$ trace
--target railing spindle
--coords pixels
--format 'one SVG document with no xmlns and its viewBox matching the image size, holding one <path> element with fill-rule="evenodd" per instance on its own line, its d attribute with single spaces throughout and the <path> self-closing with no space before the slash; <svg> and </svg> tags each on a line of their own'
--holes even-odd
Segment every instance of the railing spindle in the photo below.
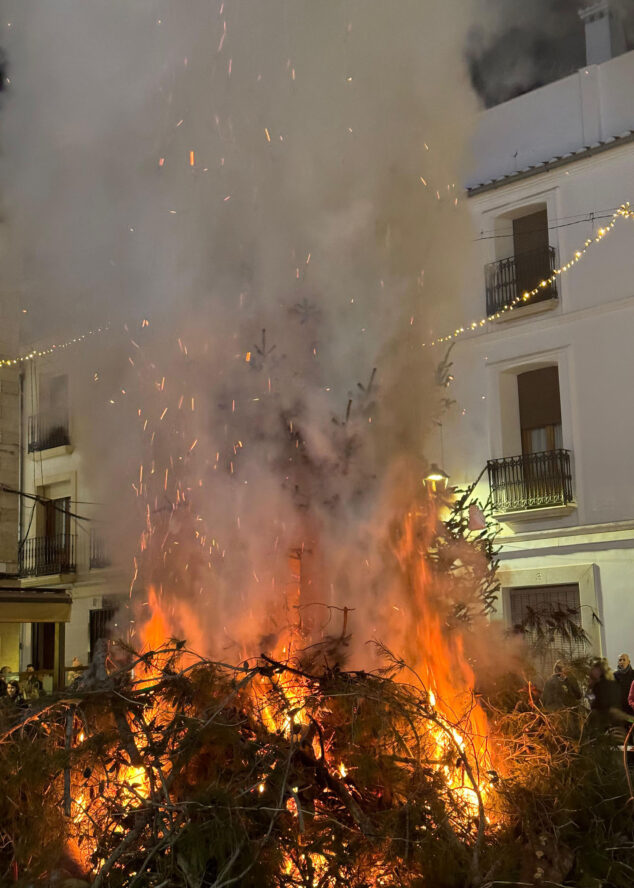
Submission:
<svg viewBox="0 0 634 888">
<path fill-rule="evenodd" d="M 492 460 L 487 463 L 491 496 L 494 511 L 502 513 L 566 505 L 574 501 L 572 483 L 571 460 L 570 452 L 565 450 L 554 450 Z"/>
</svg>

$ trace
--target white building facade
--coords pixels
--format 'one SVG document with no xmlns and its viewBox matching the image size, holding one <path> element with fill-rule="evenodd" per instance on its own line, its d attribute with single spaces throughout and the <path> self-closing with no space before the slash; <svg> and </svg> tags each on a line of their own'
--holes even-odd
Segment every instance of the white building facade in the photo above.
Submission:
<svg viewBox="0 0 634 888">
<path fill-rule="evenodd" d="M 92 451 L 94 442 L 86 430 L 85 402 L 79 403 L 77 388 L 85 374 L 73 372 L 73 355 L 52 353 L 0 370 L 0 444 L 3 448 L 0 469 L 0 555 L 0 665 L 9 667 L 11 676 L 23 678 L 28 663 L 34 664 L 47 690 L 67 684 L 74 675 L 78 663 L 85 667 L 90 661 L 96 641 L 116 630 L 117 615 L 128 588 L 125 577 L 113 568 L 103 504 L 99 503 L 99 459 Z M 14 356 L 18 345 L 13 341 L 0 355 Z"/>
<path fill-rule="evenodd" d="M 533 610 L 571 608 L 590 639 L 593 652 L 615 662 L 620 652 L 634 653 L 634 219 L 621 219 L 598 244 L 596 239 L 621 204 L 634 200 L 634 53 L 629 51 L 482 113 L 474 142 L 474 167 L 467 183 L 479 258 L 470 291 L 464 295 L 461 324 L 484 317 L 490 318 L 478 331 L 458 337 L 452 354 L 456 376 L 452 395 L 457 402 L 444 422 L 444 464 L 456 484 L 469 483 L 484 471 L 477 491 L 481 500 L 491 499 L 493 512 L 501 524 L 500 600 L 498 617 L 512 627 Z M 589 240 L 591 245 L 583 257 L 525 304 L 507 307 L 573 259 Z"/>
<path fill-rule="evenodd" d="M 21 587 L 25 590 L 46 590 L 49 595 L 63 591 L 71 603 L 64 627 L 59 669 L 72 670 L 73 660 L 85 666 L 89 663 L 96 640 L 113 630 L 122 595 L 126 590 L 124 579 L 113 570 L 104 508 L 100 503 L 95 474 L 99 467 L 97 457 L 91 454 L 91 439 L 86 437 L 87 418 L 76 387 L 84 383 L 83 374 L 72 371 L 74 357 L 70 354 L 52 355 L 24 363 L 21 377 L 23 410 L 21 430 L 22 452 L 20 488 L 25 494 L 20 516 L 19 571 Z M 52 624 L 37 625 L 24 622 L 21 631 L 21 672 L 29 661 L 47 675 L 55 666 Z"/>
</svg>

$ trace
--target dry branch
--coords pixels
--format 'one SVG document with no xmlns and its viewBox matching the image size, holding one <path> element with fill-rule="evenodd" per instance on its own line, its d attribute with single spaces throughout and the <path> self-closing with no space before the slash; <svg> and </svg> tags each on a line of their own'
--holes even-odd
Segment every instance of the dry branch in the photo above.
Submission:
<svg viewBox="0 0 634 888">
<path fill-rule="evenodd" d="M 608 739 L 582 737 L 580 719 L 567 713 L 544 713 L 529 692 L 526 707 L 511 711 L 488 707 L 501 767 L 484 776 L 474 741 L 465 731 L 465 717 L 455 724 L 433 706 L 421 679 L 407 685 L 405 665 L 394 660 L 379 674 L 322 669 L 264 658 L 251 667 L 236 667 L 186 656 L 178 645 L 167 645 L 103 680 L 96 679 L 31 713 L 17 726 L 0 726 L 0 776 L 6 788 L 0 811 L 6 821 L 0 871 L 36 881 L 52 871 L 70 871 L 64 841 L 97 888 L 198 888 L 203 884 L 220 888 L 334 888 L 370 886 L 465 886 L 532 883 L 527 877 L 541 870 L 551 883 L 576 884 L 590 835 L 595 835 L 600 860 L 617 888 L 630 884 L 630 844 L 623 837 L 634 824 L 627 786 Z M 39 800 L 37 813 L 61 839 L 43 843 L 28 792 Z"/>
</svg>

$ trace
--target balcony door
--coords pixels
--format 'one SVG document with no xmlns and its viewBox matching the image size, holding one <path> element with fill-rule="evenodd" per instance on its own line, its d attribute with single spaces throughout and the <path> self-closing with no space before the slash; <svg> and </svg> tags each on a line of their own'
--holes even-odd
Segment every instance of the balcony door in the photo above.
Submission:
<svg viewBox="0 0 634 888">
<path fill-rule="evenodd" d="M 68 378 L 66 374 L 57 374 L 55 375 L 43 375 L 40 377 L 39 404 L 40 412 L 50 412 L 61 417 L 66 416 L 68 409 Z"/>
<path fill-rule="evenodd" d="M 32 653 L 31 657 L 36 670 L 53 670 L 55 663 L 55 623 L 31 623 L 31 647 Z"/>
<path fill-rule="evenodd" d="M 54 538 L 63 541 L 67 540 L 70 535 L 70 508 L 71 500 L 69 496 L 49 500 L 44 506 L 44 512 L 45 536 L 48 538 Z"/>
<path fill-rule="evenodd" d="M 69 443 L 69 413 L 68 376 L 63 373 L 53 375 L 41 375 L 39 381 L 39 399 L 38 412 L 32 421 L 30 450 L 43 450 L 67 444 Z"/>
<path fill-rule="evenodd" d="M 562 433 L 561 408 L 558 367 L 550 366 L 518 375 L 517 379 L 522 447 L 522 474 L 523 494 L 526 501 L 536 507 L 556 504 L 562 500 L 567 476 L 567 465 L 562 449 Z"/>
<path fill-rule="evenodd" d="M 515 370 L 501 375 L 502 425 L 503 447 L 509 455 L 488 462 L 489 481 L 495 510 L 500 513 L 517 513 L 535 509 L 549 509 L 565 505 L 567 514 L 574 501 L 571 455 L 564 447 L 562 428 L 562 415 L 558 365 L 552 365 L 520 373 Z"/>
<path fill-rule="evenodd" d="M 558 366 L 551 366 L 517 375 L 517 380 L 522 446 L 522 453 L 526 455 L 563 449 L 560 394 Z"/>
<path fill-rule="evenodd" d="M 516 283 L 518 295 L 533 289 L 543 280 L 550 276 L 550 260 L 547 210 L 544 209 L 513 220 L 513 240 L 516 271 Z M 552 294 L 549 288 L 545 288 L 543 293 L 533 297 L 532 302 L 550 298 Z"/>
<path fill-rule="evenodd" d="M 37 507 L 37 537 L 26 540 L 23 545 L 23 552 L 28 574 L 40 576 L 50 574 L 64 573 L 68 571 L 73 560 L 73 537 L 71 531 L 71 496 L 59 496 L 66 484 L 54 484 L 39 488 L 38 493 L 42 498 Z"/>
</svg>

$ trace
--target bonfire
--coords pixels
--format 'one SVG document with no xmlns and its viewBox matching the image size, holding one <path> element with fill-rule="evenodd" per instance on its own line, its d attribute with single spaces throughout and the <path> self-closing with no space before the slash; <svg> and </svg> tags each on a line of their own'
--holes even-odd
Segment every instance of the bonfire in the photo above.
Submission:
<svg viewBox="0 0 634 888">
<path fill-rule="evenodd" d="M 278 650 L 235 664 L 203 658 L 169 635 L 170 611 L 159 590 L 150 590 L 151 615 L 140 632 L 143 643 L 139 650 L 123 643 L 100 645 L 90 669 L 70 690 L 13 720 L 5 713 L 0 759 L 5 794 L 2 803 L 3 883 L 206 888 L 235 885 L 280 888 L 553 884 L 577 873 L 589 849 L 580 840 L 591 821 L 603 837 L 592 851 L 615 885 L 628 885 L 631 811 L 610 743 L 583 738 L 581 715 L 545 715 L 521 675 L 480 691 L 466 653 L 495 586 L 490 557 L 492 541 L 485 532 L 469 544 L 478 558 L 479 582 L 466 564 L 464 508 L 468 490 L 441 522 L 436 500 L 409 512 L 394 533 L 394 568 L 407 583 L 419 610 L 415 627 L 417 659 L 409 662 L 376 642 L 375 655 L 382 665 L 372 671 L 348 668 L 346 661 L 355 614 L 344 608 L 330 615 L 331 634 L 307 645 L 300 610 L 277 642 Z M 456 608 L 455 590 L 472 589 L 471 613 Z M 461 553 L 460 571 L 446 570 L 449 551 Z M 602 814 L 588 814 L 588 802 L 604 807 Z"/>
</svg>

